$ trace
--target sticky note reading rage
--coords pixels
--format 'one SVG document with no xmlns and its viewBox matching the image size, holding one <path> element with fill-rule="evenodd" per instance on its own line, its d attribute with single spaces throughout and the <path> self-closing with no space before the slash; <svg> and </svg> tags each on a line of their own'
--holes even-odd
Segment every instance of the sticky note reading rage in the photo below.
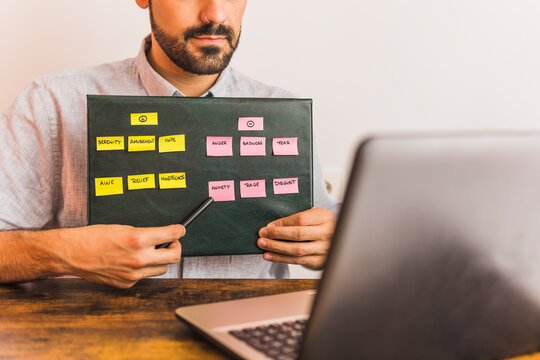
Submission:
<svg viewBox="0 0 540 360">
<path fill-rule="evenodd" d="M 209 196 L 214 198 L 214 201 L 218 202 L 223 201 L 235 201 L 234 181 L 232 180 L 230 181 L 212 181 L 208 182 L 209 190 Z"/>
<path fill-rule="evenodd" d="M 107 178 L 95 178 L 95 186 L 96 196 L 101 196 L 114 195 L 123 194 L 123 186 L 122 177 L 109 177 Z"/>
<path fill-rule="evenodd" d="M 185 173 L 160 173 L 159 176 L 160 189 L 186 188 L 186 178 Z"/>
<path fill-rule="evenodd" d="M 264 118 L 262 117 L 240 117 L 238 120 L 238 130 L 241 131 L 263 131 L 264 129 Z"/>
<path fill-rule="evenodd" d="M 158 114 L 157 112 L 153 112 L 151 113 L 132 113 L 131 116 L 131 125 L 158 125 Z"/>
<path fill-rule="evenodd" d="M 240 190 L 241 198 L 261 198 L 266 197 L 265 180 L 252 180 L 250 181 L 240 181 Z"/>
<path fill-rule="evenodd" d="M 207 149 L 207 156 L 212 157 L 216 157 L 231 156 L 233 155 L 232 148 L 232 137 L 222 137 L 208 136 L 206 145 Z"/>
<path fill-rule="evenodd" d="M 155 178 L 154 174 L 145 174 L 141 175 L 133 175 L 127 176 L 128 188 L 128 190 L 132 190 L 145 189 L 155 188 Z"/>
<path fill-rule="evenodd" d="M 159 153 L 168 152 L 172 152 L 185 151 L 185 134 L 175 135 L 165 136 L 159 137 Z"/>
<path fill-rule="evenodd" d="M 97 151 L 121 150 L 124 150 L 124 137 L 122 136 L 116 136 L 112 137 L 96 137 L 96 141 Z"/>
<path fill-rule="evenodd" d="M 299 155 L 297 143 L 297 137 L 291 138 L 273 138 L 273 155 Z"/>
<path fill-rule="evenodd" d="M 155 151 L 155 136 L 128 136 L 128 152 L 147 151 Z"/>
<path fill-rule="evenodd" d="M 241 137 L 240 144 L 240 156 L 266 156 L 266 137 Z"/>
<path fill-rule="evenodd" d="M 298 184 L 298 178 L 282 178 L 280 179 L 275 179 L 273 180 L 273 184 L 274 194 L 290 194 L 299 193 Z"/>
</svg>

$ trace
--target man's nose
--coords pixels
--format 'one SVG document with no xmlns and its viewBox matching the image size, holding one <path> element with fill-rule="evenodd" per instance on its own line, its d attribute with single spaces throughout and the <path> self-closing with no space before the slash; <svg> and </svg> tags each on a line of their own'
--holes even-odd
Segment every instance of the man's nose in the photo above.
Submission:
<svg viewBox="0 0 540 360">
<path fill-rule="evenodd" d="M 200 18 L 203 23 L 224 24 L 228 23 L 227 22 L 225 8 L 223 0 L 206 0 L 200 14 Z"/>
</svg>

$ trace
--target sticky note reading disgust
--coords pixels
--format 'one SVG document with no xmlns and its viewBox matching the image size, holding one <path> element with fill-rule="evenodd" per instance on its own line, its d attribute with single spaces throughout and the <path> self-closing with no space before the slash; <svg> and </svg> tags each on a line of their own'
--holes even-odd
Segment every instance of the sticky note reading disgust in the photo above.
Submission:
<svg viewBox="0 0 540 360">
<path fill-rule="evenodd" d="M 155 136 L 128 136 L 128 152 L 145 151 L 155 151 Z"/>
<path fill-rule="evenodd" d="M 291 138 L 273 138 L 273 154 L 278 156 L 283 155 L 299 155 L 297 143 L 297 137 Z"/>
<path fill-rule="evenodd" d="M 123 186 L 122 177 L 110 177 L 106 178 L 95 178 L 95 186 L 96 196 L 103 196 L 123 194 Z"/>
<path fill-rule="evenodd" d="M 232 137 L 221 137 L 207 136 L 207 156 L 212 157 L 216 157 L 231 156 L 233 155 L 232 148 Z"/>
<path fill-rule="evenodd" d="M 155 175 L 153 174 L 143 174 L 141 175 L 133 175 L 127 176 L 128 188 L 128 190 L 146 189 L 155 188 Z"/>
<path fill-rule="evenodd" d="M 131 116 L 131 125 L 158 125 L 158 114 L 157 112 L 153 112 L 151 113 L 132 113 Z"/>
<path fill-rule="evenodd" d="M 186 178 L 185 173 L 160 173 L 159 176 L 160 189 L 186 188 Z"/>
<path fill-rule="evenodd" d="M 241 131 L 263 131 L 264 129 L 264 118 L 262 117 L 240 117 L 238 120 L 238 130 Z"/>
<path fill-rule="evenodd" d="M 124 150 L 125 146 L 124 145 L 124 137 L 122 136 L 115 136 L 113 137 L 96 137 L 96 141 L 97 151 L 122 150 Z"/>
<path fill-rule="evenodd" d="M 265 180 L 251 180 L 249 181 L 240 181 L 240 192 L 241 198 L 257 198 L 266 197 Z"/>
<path fill-rule="evenodd" d="M 185 134 L 180 134 L 178 135 L 172 135 L 159 137 L 159 153 L 168 152 L 174 152 L 185 151 Z"/>
<path fill-rule="evenodd" d="M 266 137 L 241 137 L 240 144 L 240 156 L 266 156 Z"/>
<path fill-rule="evenodd" d="M 279 179 L 273 179 L 273 184 L 274 194 L 290 194 L 299 193 L 298 184 L 298 178 L 283 178 Z"/>
<path fill-rule="evenodd" d="M 232 180 L 230 181 L 212 181 L 208 182 L 209 190 L 209 196 L 214 198 L 214 201 L 218 202 L 221 201 L 235 201 L 234 181 Z"/>
</svg>

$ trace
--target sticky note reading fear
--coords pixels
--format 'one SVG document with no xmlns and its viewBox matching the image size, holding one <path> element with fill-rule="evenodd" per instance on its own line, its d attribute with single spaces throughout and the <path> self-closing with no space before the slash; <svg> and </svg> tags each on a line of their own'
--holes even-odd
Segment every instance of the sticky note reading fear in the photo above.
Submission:
<svg viewBox="0 0 540 360">
<path fill-rule="evenodd" d="M 263 131 L 264 129 L 264 118 L 262 117 L 240 117 L 238 120 L 238 130 L 241 131 Z"/>
<path fill-rule="evenodd" d="M 273 138 L 273 154 L 278 156 L 283 155 L 299 155 L 297 143 L 297 137 L 291 138 Z"/>
<path fill-rule="evenodd" d="M 128 190 L 146 189 L 155 188 L 155 178 L 154 174 L 144 174 L 142 175 L 133 175 L 127 176 L 128 188 Z"/>
<path fill-rule="evenodd" d="M 120 150 L 124 150 L 125 146 L 124 145 L 124 137 L 122 136 L 116 136 L 112 137 L 96 137 L 97 152 L 98 151 Z"/>
<path fill-rule="evenodd" d="M 214 201 L 218 202 L 221 201 L 235 201 L 234 181 L 232 180 L 230 181 L 212 181 L 208 182 L 209 192 L 209 196 L 214 198 Z"/>
<path fill-rule="evenodd" d="M 103 196 L 123 194 L 123 186 L 122 177 L 110 177 L 106 178 L 95 178 L 95 188 L 96 196 Z"/>
<path fill-rule="evenodd" d="M 274 194 L 288 194 L 299 193 L 298 184 L 298 178 L 283 178 L 279 179 L 273 179 L 273 184 Z"/>
<path fill-rule="evenodd" d="M 185 151 L 185 134 L 175 135 L 165 136 L 159 137 L 159 153 L 168 152 L 172 152 Z"/>
<path fill-rule="evenodd" d="M 257 198 L 266 197 L 265 180 L 251 180 L 249 181 L 240 181 L 240 192 L 241 198 Z"/>
<path fill-rule="evenodd" d="M 155 136 L 128 136 L 128 152 L 145 151 L 155 151 Z"/>
<path fill-rule="evenodd" d="M 240 156 L 266 156 L 266 137 L 241 137 L 240 142 Z"/>
<path fill-rule="evenodd" d="M 153 112 L 151 113 L 132 113 L 131 116 L 131 125 L 158 125 L 158 114 L 157 112 Z"/>
<path fill-rule="evenodd" d="M 185 173 L 159 173 L 159 179 L 160 189 L 186 188 L 186 178 Z"/>
<path fill-rule="evenodd" d="M 207 136 L 207 156 L 214 157 L 231 156 L 233 155 L 232 148 L 232 137 L 221 137 Z"/>
</svg>

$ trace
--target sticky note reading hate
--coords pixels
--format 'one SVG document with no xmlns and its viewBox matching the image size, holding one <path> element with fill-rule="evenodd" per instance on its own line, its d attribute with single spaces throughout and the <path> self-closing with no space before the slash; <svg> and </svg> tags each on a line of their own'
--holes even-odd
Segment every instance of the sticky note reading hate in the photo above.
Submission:
<svg viewBox="0 0 540 360">
<path fill-rule="evenodd" d="M 133 175 L 127 176 L 128 188 L 128 190 L 146 189 L 155 188 L 155 178 L 154 174 L 144 174 L 142 175 Z"/>
<path fill-rule="evenodd" d="M 128 152 L 145 151 L 155 151 L 155 136 L 128 136 Z"/>
<path fill-rule="evenodd" d="M 206 145 L 207 149 L 207 156 L 212 157 L 216 157 L 231 156 L 233 155 L 232 148 L 232 137 L 222 137 L 208 136 Z"/>
<path fill-rule="evenodd" d="M 262 117 L 240 117 L 238 120 L 238 130 L 241 131 L 263 131 L 264 129 L 264 118 Z"/>
<path fill-rule="evenodd" d="M 96 196 L 103 196 L 123 194 L 123 186 L 122 177 L 110 177 L 106 178 L 95 178 L 95 186 Z"/>
<path fill-rule="evenodd" d="M 160 189 L 186 188 L 186 178 L 185 173 L 159 173 L 159 179 Z"/>
<path fill-rule="evenodd" d="M 265 180 L 251 180 L 249 181 L 240 181 L 240 192 L 241 198 L 257 198 L 266 197 Z"/>
<path fill-rule="evenodd" d="M 124 145 L 124 137 L 122 136 L 116 136 L 112 137 L 96 137 L 97 152 L 98 151 L 120 150 L 124 150 L 125 146 Z"/>
<path fill-rule="evenodd" d="M 209 196 L 214 198 L 214 201 L 218 202 L 221 201 L 235 201 L 234 181 L 232 180 L 230 181 L 212 181 L 208 182 L 209 190 Z"/>
<path fill-rule="evenodd" d="M 299 155 L 297 143 L 297 137 L 291 138 L 273 138 L 273 154 L 278 156 L 283 155 Z"/>
<path fill-rule="evenodd" d="M 151 113 L 132 113 L 131 116 L 131 125 L 158 125 L 158 114 L 157 112 L 153 112 Z"/>
<path fill-rule="evenodd" d="M 185 134 L 180 134 L 176 135 L 165 136 L 159 137 L 159 153 L 168 152 L 172 152 L 185 151 Z"/>
<path fill-rule="evenodd" d="M 240 156 L 266 156 L 266 137 L 241 137 L 240 144 Z"/>
<path fill-rule="evenodd" d="M 298 178 L 283 178 L 279 179 L 273 179 L 273 184 L 274 194 L 290 194 L 299 193 L 298 184 Z"/>
</svg>

